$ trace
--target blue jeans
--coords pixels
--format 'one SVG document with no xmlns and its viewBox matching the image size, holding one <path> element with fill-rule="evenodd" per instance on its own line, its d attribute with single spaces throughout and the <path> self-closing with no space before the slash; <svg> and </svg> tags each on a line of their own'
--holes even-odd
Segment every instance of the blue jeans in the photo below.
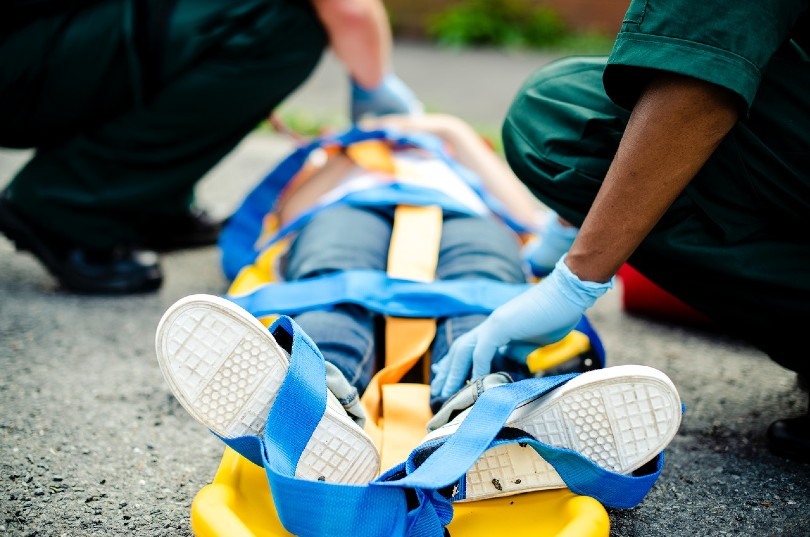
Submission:
<svg viewBox="0 0 810 537">
<path fill-rule="evenodd" d="M 352 269 L 386 270 L 388 251 L 393 221 L 393 208 L 360 208 L 336 205 L 319 212 L 296 236 L 284 261 L 283 271 L 288 280 L 305 279 L 331 272 Z M 513 283 L 525 283 L 517 242 L 512 233 L 500 222 L 492 218 L 445 213 L 436 275 L 438 279 L 451 280 L 470 278 L 481 278 Z M 313 340 L 329 362 L 333 363 L 362 394 L 376 369 L 376 348 L 381 347 L 374 330 L 379 316 L 356 305 L 342 304 L 326 310 L 311 311 L 295 316 L 295 320 Z M 441 318 L 437 322 L 437 332 L 430 351 L 435 363 L 444 357 L 453 341 L 482 322 L 487 316 L 478 314 Z M 528 374 L 526 367 L 509 359 L 493 365 L 493 370 L 506 370 L 515 378 L 525 378 Z"/>
</svg>

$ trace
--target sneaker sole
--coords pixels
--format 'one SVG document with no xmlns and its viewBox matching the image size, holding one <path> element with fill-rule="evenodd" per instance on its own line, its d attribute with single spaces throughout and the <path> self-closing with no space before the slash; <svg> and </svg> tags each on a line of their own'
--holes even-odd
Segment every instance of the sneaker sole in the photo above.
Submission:
<svg viewBox="0 0 810 537">
<path fill-rule="evenodd" d="M 646 366 L 628 365 L 586 372 L 550 393 L 524 404 L 513 412 L 505 425 L 527 432 L 539 441 L 553 446 L 574 450 L 603 468 L 622 474 L 629 474 L 651 460 L 671 442 L 680 426 L 681 404 L 676 388 L 668 377 L 658 370 Z M 539 490 L 565 488 L 565 484 L 554 468 L 529 446 L 518 444 L 506 444 L 487 450 L 465 476 L 464 502 Z M 465 415 L 426 436 L 425 441 L 451 434 L 457 429 Z"/>
<path fill-rule="evenodd" d="M 156 331 L 156 352 L 162 373 L 178 401 L 196 420 L 217 434 L 228 439 L 249 435 L 262 435 L 267 417 L 289 367 L 289 355 L 258 320 L 234 304 L 219 297 L 207 295 L 193 295 L 177 301 L 163 316 Z M 300 458 L 295 474 L 298 478 L 344 483 L 366 483 L 378 476 L 380 463 L 376 447 L 366 433 L 349 418 L 333 394 L 327 390 L 327 404 L 325 412 Z"/>
</svg>

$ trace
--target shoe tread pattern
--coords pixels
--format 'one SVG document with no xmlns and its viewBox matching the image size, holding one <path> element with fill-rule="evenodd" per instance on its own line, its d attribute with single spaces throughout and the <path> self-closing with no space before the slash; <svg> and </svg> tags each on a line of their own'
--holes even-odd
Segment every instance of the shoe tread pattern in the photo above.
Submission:
<svg viewBox="0 0 810 537">
<path fill-rule="evenodd" d="M 368 438 L 349 428 L 339 421 L 328 419 L 325 414 L 307 445 L 296 472 L 296 476 L 305 479 L 323 480 L 330 482 L 365 483 L 372 480 L 378 475 L 380 462 L 376 452 L 376 448 Z"/>
<path fill-rule="evenodd" d="M 264 356 L 258 336 L 225 316 L 213 315 L 201 308 L 195 309 L 189 308 L 178 315 L 167 329 L 166 334 L 168 352 L 172 357 L 171 364 L 172 372 L 187 404 L 183 404 L 191 413 L 217 434 L 228 438 L 261 434 L 268 413 L 287 368 L 281 361 Z"/>
<path fill-rule="evenodd" d="M 466 500 L 476 500 L 518 493 L 530 490 L 540 490 L 565 487 L 564 482 L 554 468 L 541 457 L 530 446 L 512 443 L 498 446 L 487 451 L 466 474 Z"/>
<path fill-rule="evenodd" d="M 665 447 L 677 430 L 680 409 L 670 390 L 660 380 L 643 378 L 630 381 L 613 380 L 580 387 L 524 415 L 506 425 L 523 430 L 543 443 L 576 451 L 602 467 L 621 474 L 627 474 L 650 460 Z M 469 501 L 529 491 L 564 487 L 564 483 L 557 472 L 533 449 L 516 444 L 509 444 L 488 450 L 467 473 L 465 499 Z"/>
<path fill-rule="evenodd" d="M 266 418 L 289 368 L 287 355 L 261 325 L 255 325 L 229 309 L 237 306 L 202 301 L 183 304 L 167 315 L 159 328 L 158 354 L 164 354 L 161 364 L 168 381 L 181 404 L 195 419 L 221 436 L 231 438 L 248 435 L 262 435 Z M 296 469 L 296 477 L 346 483 L 365 483 L 376 477 L 379 467 L 379 458 L 372 442 L 346 415 L 330 391 L 327 409 L 307 445 Z"/>
</svg>

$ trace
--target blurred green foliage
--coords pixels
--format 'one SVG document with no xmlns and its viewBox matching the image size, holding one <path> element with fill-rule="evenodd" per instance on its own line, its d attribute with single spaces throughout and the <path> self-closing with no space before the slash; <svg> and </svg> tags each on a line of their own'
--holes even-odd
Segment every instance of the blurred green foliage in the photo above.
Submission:
<svg viewBox="0 0 810 537">
<path fill-rule="evenodd" d="M 566 35 L 566 26 L 556 11 L 547 7 L 534 6 L 527 0 L 468 0 L 451 6 L 430 19 L 427 31 L 442 44 L 454 46 L 475 45 L 520 46 L 543 47 L 552 46 Z"/>
<path fill-rule="evenodd" d="M 535 5 L 528 0 L 465 0 L 449 7 L 428 20 L 427 33 L 443 45 L 460 47 L 472 45 L 483 45 L 511 47 L 549 48 L 586 53 L 605 53 L 610 50 L 611 38 L 597 34 L 584 34 L 571 32 L 558 13 L 550 7 Z"/>
<path fill-rule="evenodd" d="M 567 35 L 560 40 L 554 47 L 555 51 L 568 54 L 582 54 L 605 55 L 609 54 L 613 46 L 615 40 L 615 36 L 609 36 L 602 33 L 592 32 L 580 32 Z"/>
<path fill-rule="evenodd" d="M 335 113 L 331 114 L 320 114 L 298 108 L 282 108 L 279 113 L 279 117 L 286 127 L 293 132 L 306 137 L 316 137 L 333 130 L 348 127 L 349 123 L 347 115 Z M 275 128 L 271 125 L 269 121 L 263 120 L 257 127 L 258 130 L 268 132 L 276 132 Z"/>
<path fill-rule="evenodd" d="M 337 130 L 348 128 L 349 124 L 347 117 L 338 115 L 315 114 L 309 111 L 298 108 L 285 108 L 280 112 L 280 117 L 286 126 L 292 131 L 306 138 L 312 138 Z M 503 146 L 500 125 L 487 125 L 477 124 L 472 126 L 480 136 L 486 140 L 497 153 L 503 155 Z M 276 133 L 275 128 L 265 119 L 257 127 L 258 132 Z M 426 108 L 428 113 L 435 113 L 437 108 L 427 104 Z"/>
</svg>

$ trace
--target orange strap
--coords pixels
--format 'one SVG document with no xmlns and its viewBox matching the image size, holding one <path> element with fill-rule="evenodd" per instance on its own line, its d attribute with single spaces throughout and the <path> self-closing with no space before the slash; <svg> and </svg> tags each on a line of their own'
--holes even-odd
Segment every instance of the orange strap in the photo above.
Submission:
<svg viewBox="0 0 810 537">
<path fill-rule="evenodd" d="M 429 408 L 429 387 L 422 385 L 395 385 L 419 360 L 427 351 L 435 335 L 436 328 L 435 319 L 411 319 L 386 317 L 385 344 L 386 366 L 373 377 L 362 398 L 368 417 L 366 429 L 379 446 L 384 469 L 401 461 L 426 433 L 424 427 L 431 414 Z M 388 274 L 394 277 L 426 281 L 433 280 L 437 263 L 441 235 L 442 209 L 434 206 L 426 207 L 398 206 L 395 212 L 393 231 L 389 249 Z M 397 416 L 396 425 L 390 420 Z"/>
<path fill-rule="evenodd" d="M 368 170 L 394 175 L 397 170 L 396 164 L 389 144 L 382 140 L 367 140 L 350 145 L 344 149 L 346 155 L 359 166 Z"/>
</svg>

